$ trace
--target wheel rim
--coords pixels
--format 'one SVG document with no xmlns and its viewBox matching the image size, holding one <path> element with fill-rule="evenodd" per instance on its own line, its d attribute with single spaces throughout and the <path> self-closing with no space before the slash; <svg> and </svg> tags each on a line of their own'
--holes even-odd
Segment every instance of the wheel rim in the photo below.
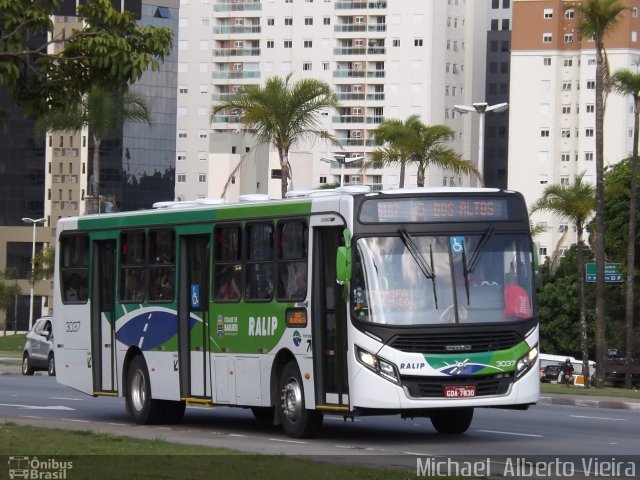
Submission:
<svg viewBox="0 0 640 480">
<path fill-rule="evenodd" d="M 282 390 L 282 405 L 283 413 L 288 420 L 295 423 L 300 417 L 302 409 L 302 394 L 300 386 L 297 380 L 292 377 L 287 380 Z"/>
<path fill-rule="evenodd" d="M 141 411 L 144 407 L 146 399 L 146 384 L 145 380 L 144 375 L 141 370 L 136 370 L 133 375 L 131 386 L 131 395 L 132 405 L 136 411 Z"/>
<path fill-rule="evenodd" d="M 22 367 L 22 371 L 25 375 L 28 372 L 29 368 L 29 363 L 28 356 L 25 356 L 23 359 Z"/>
<path fill-rule="evenodd" d="M 54 357 L 50 357 L 49 360 L 49 368 L 48 373 L 52 375 L 54 373 L 55 369 L 55 364 Z"/>
</svg>

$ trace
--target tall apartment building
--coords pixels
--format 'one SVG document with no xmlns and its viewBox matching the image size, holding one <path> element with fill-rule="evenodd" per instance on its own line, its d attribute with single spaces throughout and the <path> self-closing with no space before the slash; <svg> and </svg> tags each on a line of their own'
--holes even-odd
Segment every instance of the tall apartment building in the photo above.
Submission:
<svg viewBox="0 0 640 480">
<path fill-rule="evenodd" d="M 596 59 L 594 41 L 579 36 L 577 13 L 571 0 L 515 0 L 513 7 L 513 31 L 511 65 L 508 184 L 511 189 L 522 191 L 529 206 L 541 196 L 545 188 L 551 184 L 570 185 L 578 173 L 585 172 L 585 180 L 595 184 L 595 81 Z M 633 111 L 632 98 L 610 93 L 607 99 L 604 129 L 604 166 L 615 164 L 632 153 Z M 621 68 L 634 68 L 640 55 L 640 44 L 638 40 L 640 0 L 628 0 L 630 9 L 622 13 L 620 21 L 615 29 L 605 40 L 611 73 Z M 550 214 L 539 212 L 532 217 L 532 222 L 546 227 L 546 232 L 538 236 L 541 255 L 551 255 L 557 245 L 561 252 L 575 242 L 575 231 L 572 226 Z"/>
<path fill-rule="evenodd" d="M 371 133 L 383 120 L 418 114 L 426 124 L 449 124 L 457 131 L 451 145 L 468 158 L 477 160 L 477 135 L 463 135 L 463 125 L 477 125 L 477 118 L 464 119 L 452 109 L 454 105 L 483 101 L 485 94 L 485 53 L 487 41 L 487 2 L 460 0 L 383 1 L 277 0 L 250 1 L 242 0 L 181 0 L 180 19 L 177 153 L 176 160 L 176 197 L 183 200 L 219 195 L 230 171 L 243 155 L 253 167 L 251 181 L 243 177 L 235 187 L 235 193 L 267 193 L 274 197 L 280 196 L 279 165 L 274 153 L 254 152 L 249 142 L 242 140 L 242 127 L 236 112 L 222 112 L 209 124 L 210 106 L 247 85 L 261 84 L 267 77 L 292 75 L 292 81 L 307 77 L 317 78 L 332 85 L 341 103 L 339 110 L 325 115 L 323 127 L 338 139 L 341 149 L 324 141 L 300 146 L 292 155 L 295 188 L 317 188 L 320 184 L 339 181 L 341 170 L 337 164 L 322 163 L 321 159 L 342 155 L 352 158 L 365 156 L 374 149 Z M 399 181 L 397 168 L 364 171 L 355 163 L 345 167 L 345 182 L 367 184 L 377 188 L 397 188 Z M 427 183 L 432 186 L 470 184 L 470 179 L 431 168 L 427 174 Z M 408 169 L 405 186 L 416 185 L 415 169 Z"/>
<path fill-rule="evenodd" d="M 15 305 L 0 313 L 0 329 L 7 323 L 11 328 L 17 320 L 19 330 L 27 327 L 30 297 L 27 276 L 31 268 L 31 260 L 33 227 L 24 223 L 22 217 L 36 219 L 45 218 L 44 226 L 36 227 L 36 251 L 53 240 L 56 222 L 60 217 L 85 214 L 90 181 L 93 145 L 88 132 L 54 132 L 39 140 L 35 138 L 34 118 L 24 118 L 16 110 L 6 123 L 6 131 L 0 134 L 0 270 L 10 269 L 17 272 L 17 282 L 22 291 Z M 145 73 L 131 89 L 145 98 L 150 109 L 153 126 L 130 125 L 104 140 L 101 150 L 101 176 L 103 207 L 130 210 L 150 207 L 155 201 L 174 199 L 174 183 L 177 77 L 178 0 L 124 0 L 123 7 L 134 14 L 140 24 L 170 27 L 174 33 L 174 51 L 166 58 L 159 71 Z M 57 15 L 53 17 L 54 34 L 69 34 L 77 25 L 76 0 L 64 0 Z M 48 309 L 48 298 L 51 292 L 51 281 L 43 281 L 35 285 L 34 313 L 36 317 Z M 16 107 L 0 91 L 0 102 L 11 109 Z M 47 39 L 43 37 L 32 41 L 43 43 Z"/>
</svg>

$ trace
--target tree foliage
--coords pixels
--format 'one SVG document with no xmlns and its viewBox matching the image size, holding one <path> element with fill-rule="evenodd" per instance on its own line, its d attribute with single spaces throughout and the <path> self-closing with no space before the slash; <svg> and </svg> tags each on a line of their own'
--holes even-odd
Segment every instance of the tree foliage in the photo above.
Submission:
<svg viewBox="0 0 640 480">
<path fill-rule="evenodd" d="M 87 0 L 78 6 L 78 18 L 82 26 L 71 33 L 46 36 L 47 31 L 53 33 L 53 15 L 60 9 L 60 0 L 0 0 L 0 86 L 7 90 L 26 114 L 39 114 L 52 109 L 56 110 L 77 102 L 94 85 L 112 88 L 121 88 L 136 81 L 147 69 L 158 70 L 160 63 L 172 50 L 172 34 L 170 28 L 139 25 L 130 12 L 121 13 L 114 9 L 110 0 Z"/>
<path fill-rule="evenodd" d="M 417 115 L 411 115 L 404 121 L 393 119 L 383 122 L 374 132 L 374 137 L 378 143 L 383 143 L 373 153 L 373 160 L 367 164 L 376 167 L 381 167 L 391 165 L 400 165 L 401 169 L 400 181 L 402 187 L 404 180 L 404 168 L 409 163 L 414 163 L 417 167 L 417 184 L 420 188 L 425 185 L 427 167 L 435 166 L 458 174 L 462 173 L 480 176 L 479 172 L 471 162 L 463 159 L 447 142 L 456 132 L 447 125 L 425 125 Z"/>
<path fill-rule="evenodd" d="M 39 281 L 49 279 L 53 277 L 55 251 L 54 246 L 50 245 L 44 247 L 37 252 L 33 260 L 33 271 L 28 273 L 31 282 L 35 283 Z"/>
<path fill-rule="evenodd" d="M 588 329 L 586 315 L 585 281 L 584 264 L 584 247 L 583 236 L 587 222 L 593 212 L 595 205 L 595 193 L 592 185 L 584 181 L 584 172 L 575 176 L 573 184 L 567 186 L 554 184 L 546 187 L 541 198 L 536 201 L 531 208 L 532 213 L 540 210 L 550 212 L 556 216 L 571 221 L 575 226 L 577 235 L 576 256 L 576 266 L 578 290 L 578 314 L 580 329 L 580 339 L 583 363 L 583 370 L 589 379 L 589 368 Z M 566 230 L 562 238 L 567 234 Z"/>
<path fill-rule="evenodd" d="M 276 76 L 268 78 L 263 86 L 257 85 L 246 86 L 240 91 L 214 105 L 210 112 L 210 121 L 214 123 L 216 114 L 223 111 L 239 115 L 239 119 L 246 129 L 255 134 L 259 142 L 272 145 L 278 152 L 281 170 L 281 192 L 284 199 L 292 178 L 289 154 L 292 147 L 306 140 L 314 140 L 318 138 L 325 138 L 335 143 L 335 139 L 329 134 L 321 129 L 320 115 L 328 110 L 337 108 L 339 104 L 336 96 L 330 85 L 323 81 L 307 78 L 290 84 L 291 74 L 284 78 Z"/>
</svg>

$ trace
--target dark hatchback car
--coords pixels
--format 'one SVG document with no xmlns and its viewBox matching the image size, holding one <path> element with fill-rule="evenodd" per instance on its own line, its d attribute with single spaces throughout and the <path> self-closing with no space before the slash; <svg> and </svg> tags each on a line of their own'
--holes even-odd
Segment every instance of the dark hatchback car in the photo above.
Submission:
<svg viewBox="0 0 640 480">
<path fill-rule="evenodd" d="M 540 381 L 544 383 L 558 382 L 562 366 L 559 364 L 555 365 L 547 365 L 541 372 L 540 377 Z"/>
<path fill-rule="evenodd" d="M 50 376 L 55 376 L 55 363 L 53 338 L 52 319 L 49 315 L 35 321 L 32 328 L 27 334 L 23 352 L 22 367 L 22 375 L 33 375 L 34 371 L 39 370 L 47 371 Z"/>
</svg>

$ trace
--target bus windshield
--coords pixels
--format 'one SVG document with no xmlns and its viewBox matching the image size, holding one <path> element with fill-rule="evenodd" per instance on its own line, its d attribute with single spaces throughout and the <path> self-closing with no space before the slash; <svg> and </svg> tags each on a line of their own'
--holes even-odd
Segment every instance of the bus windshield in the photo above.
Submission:
<svg viewBox="0 0 640 480">
<path fill-rule="evenodd" d="M 534 317 L 532 299 L 533 287 L 531 242 L 527 235 L 502 235 L 489 229 L 482 234 L 429 236 L 410 234 L 401 229 L 397 236 L 360 238 L 357 242 L 357 250 L 354 256 L 354 271 L 351 296 L 352 313 L 357 319 L 378 324 L 405 325 L 431 325 L 457 323 L 464 324 L 515 321 Z"/>
</svg>

